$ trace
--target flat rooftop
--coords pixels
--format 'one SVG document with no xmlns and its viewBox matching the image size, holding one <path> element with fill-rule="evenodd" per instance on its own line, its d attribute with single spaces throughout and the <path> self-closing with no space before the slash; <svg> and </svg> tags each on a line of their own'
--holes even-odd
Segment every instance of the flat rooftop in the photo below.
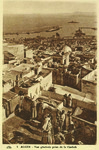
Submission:
<svg viewBox="0 0 99 150">
<path fill-rule="evenodd" d="M 10 71 L 8 72 L 7 72 L 4 74 L 2 79 L 5 83 L 11 80 L 16 80 L 16 75 L 20 74 L 19 73 L 15 71 Z"/>
<path fill-rule="evenodd" d="M 51 74 L 51 70 L 47 69 L 48 68 L 43 68 L 40 75 L 38 77 L 42 76 L 43 78 L 46 77 L 50 72 Z"/>
<path fill-rule="evenodd" d="M 43 78 L 47 76 L 51 71 L 52 70 L 46 69 L 42 69 L 41 75 L 40 73 L 36 79 L 35 76 L 36 75 L 34 75 L 29 78 L 28 79 L 27 81 L 22 84 L 21 83 L 21 87 L 26 88 L 30 87 L 38 83 L 39 83 L 39 82 L 38 78 L 43 77 Z"/>
<path fill-rule="evenodd" d="M 17 94 L 11 91 L 7 91 L 9 92 L 3 93 L 3 99 L 6 99 L 8 101 L 16 96 L 17 96 Z"/>
<path fill-rule="evenodd" d="M 33 64 L 23 64 L 25 63 L 21 64 L 20 65 L 13 68 L 11 69 L 14 71 L 19 71 L 17 72 L 25 71 L 33 67 Z"/>
<path fill-rule="evenodd" d="M 90 103 L 88 104 L 93 103 L 94 103 L 94 101 L 86 97 L 86 94 L 77 90 L 73 88 L 71 88 L 67 86 L 63 86 L 54 84 L 55 92 L 62 95 L 67 94 L 67 95 L 70 94 L 72 95 L 72 98 L 77 99 L 80 101 Z"/>
<path fill-rule="evenodd" d="M 32 79 L 30 80 L 29 80 L 24 83 L 22 83 L 20 87 L 24 88 L 28 88 L 40 82 L 38 81 L 36 81 Z"/>
</svg>

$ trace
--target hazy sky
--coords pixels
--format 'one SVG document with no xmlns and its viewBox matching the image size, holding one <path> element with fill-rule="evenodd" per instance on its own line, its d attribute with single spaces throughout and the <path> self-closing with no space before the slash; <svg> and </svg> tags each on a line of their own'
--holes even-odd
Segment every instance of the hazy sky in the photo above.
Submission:
<svg viewBox="0 0 99 150">
<path fill-rule="evenodd" d="M 65 13 L 82 12 L 96 12 L 96 4 L 90 1 L 89 3 L 85 3 L 85 0 L 82 4 L 82 1 L 80 0 L 80 2 L 77 2 L 73 0 L 69 2 L 67 1 L 58 1 L 54 0 L 54 2 L 48 0 L 44 1 L 40 2 L 42 1 L 35 0 L 37 1 L 31 0 L 32 1 L 28 0 L 27 1 L 25 0 L 14 0 L 10 1 L 8 0 L 4 0 L 3 5 L 3 13 L 6 14 L 29 14 L 40 13 L 45 14 L 50 13 L 48 14 L 61 13 Z"/>
</svg>

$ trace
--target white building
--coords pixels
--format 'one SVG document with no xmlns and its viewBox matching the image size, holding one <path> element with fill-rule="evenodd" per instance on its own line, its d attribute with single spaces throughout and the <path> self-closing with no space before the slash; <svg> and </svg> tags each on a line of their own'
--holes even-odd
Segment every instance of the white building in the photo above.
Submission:
<svg viewBox="0 0 99 150">
<path fill-rule="evenodd" d="M 15 57 L 20 58 L 24 58 L 24 45 L 22 44 L 12 44 L 14 45 L 10 44 L 6 44 L 8 45 L 3 45 L 3 51 L 7 51 L 14 55 Z"/>
</svg>

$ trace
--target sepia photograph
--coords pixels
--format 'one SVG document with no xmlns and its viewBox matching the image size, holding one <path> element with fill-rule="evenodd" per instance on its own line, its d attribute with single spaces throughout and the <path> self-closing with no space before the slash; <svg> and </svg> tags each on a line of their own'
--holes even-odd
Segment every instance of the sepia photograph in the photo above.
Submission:
<svg viewBox="0 0 99 150">
<path fill-rule="evenodd" d="M 2 92 L 2 144 L 5 145 L 7 144 L 12 145 L 16 144 L 21 145 L 26 144 L 30 145 L 34 144 L 41 145 L 67 145 L 71 146 L 76 145 L 97 145 L 97 3 L 93 1 L 72 0 L 68 1 L 52 0 L 45 1 L 37 0 L 3 0 L 3 10 L 2 49 Z M 8 146 L 9 150 L 12 147 Z"/>
</svg>

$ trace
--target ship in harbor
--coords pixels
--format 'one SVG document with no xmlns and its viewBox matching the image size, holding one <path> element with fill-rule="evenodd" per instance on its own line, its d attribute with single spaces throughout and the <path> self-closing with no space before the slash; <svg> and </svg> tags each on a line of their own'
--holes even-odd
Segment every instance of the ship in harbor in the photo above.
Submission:
<svg viewBox="0 0 99 150">
<path fill-rule="evenodd" d="M 85 36 L 85 33 L 83 32 L 82 31 L 79 27 L 78 31 L 77 29 L 74 35 L 74 37 L 78 37 Z"/>
<path fill-rule="evenodd" d="M 70 23 L 80 23 L 75 21 L 69 21 L 71 22 L 67 22 Z"/>
<path fill-rule="evenodd" d="M 63 27 L 60 26 L 55 26 L 51 28 L 46 30 L 46 32 L 51 32 L 59 30 Z"/>
<path fill-rule="evenodd" d="M 87 29 L 96 30 L 98 29 L 94 27 L 79 27 L 78 31 L 77 29 L 74 35 L 74 38 L 77 37 L 75 38 L 80 37 L 78 38 L 83 37 L 83 39 L 86 35 L 82 30 L 82 29 L 86 29 L 89 30 Z"/>
</svg>

